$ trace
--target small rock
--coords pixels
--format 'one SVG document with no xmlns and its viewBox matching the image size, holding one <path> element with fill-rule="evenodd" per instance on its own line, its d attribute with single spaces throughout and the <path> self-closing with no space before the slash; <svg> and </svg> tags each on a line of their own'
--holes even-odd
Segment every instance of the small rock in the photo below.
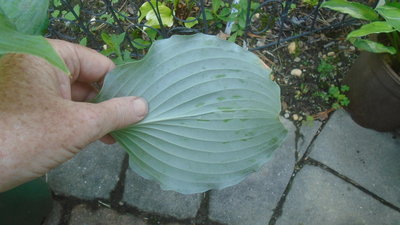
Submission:
<svg viewBox="0 0 400 225">
<path fill-rule="evenodd" d="M 296 42 L 291 42 L 288 46 L 288 50 L 289 54 L 295 54 L 296 52 L 296 47 L 297 49 Z"/>
<path fill-rule="evenodd" d="M 293 114 L 292 117 L 294 121 L 295 121 L 299 120 L 299 116 L 297 114 Z"/>
<path fill-rule="evenodd" d="M 282 110 L 286 111 L 288 109 L 288 105 L 284 100 L 283 102 L 282 100 L 281 105 Z"/>
<path fill-rule="evenodd" d="M 300 62 L 301 60 L 301 58 L 300 57 L 296 57 L 294 60 L 294 62 Z"/>
<path fill-rule="evenodd" d="M 265 44 L 265 39 L 258 39 L 256 45 L 256 47 L 260 47 L 265 45 L 266 43 Z"/>
<path fill-rule="evenodd" d="M 328 56 L 332 57 L 335 56 L 335 52 L 328 52 L 327 55 Z"/>
<path fill-rule="evenodd" d="M 288 119 L 290 115 L 288 114 L 290 113 L 285 113 L 284 116 L 284 118 Z"/>
<path fill-rule="evenodd" d="M 355 47 L 354 46 L 350 46 L 349 49 L 351 51 L 355 51 Z"/>
<path fill-rule="evenodd" d="M 290 74 L 294 76 L 300 77 L 302 75 L 302 71 L 299 69 L 293 69 Z"/>
</svg>

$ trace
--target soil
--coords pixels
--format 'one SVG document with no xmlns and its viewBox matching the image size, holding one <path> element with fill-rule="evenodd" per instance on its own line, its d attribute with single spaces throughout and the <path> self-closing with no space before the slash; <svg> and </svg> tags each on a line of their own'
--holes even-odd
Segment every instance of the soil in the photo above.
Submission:
<svg viewBox="0 0 400 225">
<path fill-rule="evenodd" d="M 326 32 L 323 34 L 317 34 L 304 38 L 299 39 L 295 41 L 298 49 L 294 54 L 290 54 L 288 49 L 289 43 L 271 51 L 263 51 L 264 54 L 274 63 L 272 67 L 275 80 L 281 88 L 282 102 L 282 116 L 298 122 L 312 119 L 324 120 L 328 118 L 329 113 L 337 110 L 332 106 L 337 100 L 332 98 L 328 99 L 324 99 L 319 93 L 328 93 L 331 86 L 342 87 L 342 79 L 353 63 L 359 54 L 351 44 L 345 40 L 346 33 L 345 28 L 339 32 Z M 300 76 L 292 75 L 291 73 L 293 69 L 300 69 L 302 72 Z M 328 71 L 323 71 L 324 65 L 328 64 Z M 317 70 L 322 67 L 319 71 Z"/>
<path fill-rule="evenodd" d="M 329 95 L 329 88 L 334 87 L 340 88 L 343 77 L 358 55 L 357 51 L 345 38 L 352 28 L 348 27 L 313 34 L 285 43 L 265 49 L 254 51 L 263 61 L 273 69 L 273 78 L 281 88 L 282 116 L 299 123 L 315 120 L 326 120 L 331 112 L 338 108 L 337 99 Z M 313 24 L 309 15 L 313 9 L 306 5 L 297 5 L 297 9 L 289 16 L 296 19 L 303 24 L 294 27 L 289 24 L 285 24 L 283 30 L 283 37 L 289 37 L 303 32 Z M 57 19 L 51 21 L 51 28 L 65 36 L 54 35 L 50 36 L 76 42 L 85 36 L 77 21 L 71 23 Z M 248 33 L 248 39 L 238 38 L 237 42 L 242 45 L 246 44 L 250 49 L 276 40 L 279 28 L 276 24 L 273 28 L 262 34 L 256 34 Z M 101 51 L 103 45 L 100 37 L 101 32 L 118 33 L 118 29 L 105 23 L 92 23 L 92 26 L 103 27 L 92 32 L 94 38 L 89 40 L 88 46 Z M 101 1 L 91 0 L 86 4 L 92 11 L 88 14 L 87 10 L 81 10 L 80 17 L 83 21 L 90 21 L 94 13 L 104 14 L 106 7 Z M 319 18 L 316 28 L 321 24 L 328 24 L 340 21 L 344 15 L 329 11 L 324 11 L 324 17 Z M 129 14 L 132 8 L 123 1 L 118 3 L 114 7 Z M 252 20 L 252 26 L 260 25 L 257 19 L 263 18 L 263 15 L 253 15 Z M 210 26 L 210 33 L 219 33 L 221 29 Z M 67 6 L 61 6 L 60 10 L 68 10 Z M 130 46 L 125 43 L 125 47 L 129 50 Z M 75 1 L 70 1 L 73 7 Z M 141 50 L 144 54 L 146 50 Z"/>
</svg>

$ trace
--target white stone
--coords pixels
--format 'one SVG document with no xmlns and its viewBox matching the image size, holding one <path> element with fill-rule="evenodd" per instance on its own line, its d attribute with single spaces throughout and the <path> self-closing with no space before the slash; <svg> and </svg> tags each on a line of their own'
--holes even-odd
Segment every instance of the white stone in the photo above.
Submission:
<svg viewBox="0 0 400 225">
<path fill-rule="evenodd" d="M 290 54 L 295 54 L 297 46 L 296 47 L 296 42 L 292 42 L 288 45 L 287 49 L 288 48 L 289 55 Z"/>
<path fill-rule="evenodd" d="M 291 73 L 290 74 L 294 76 L 300 77 L 302 75 L 302 71 L 299 69 L 295 69 L 291 70 Z"/>
</svg>

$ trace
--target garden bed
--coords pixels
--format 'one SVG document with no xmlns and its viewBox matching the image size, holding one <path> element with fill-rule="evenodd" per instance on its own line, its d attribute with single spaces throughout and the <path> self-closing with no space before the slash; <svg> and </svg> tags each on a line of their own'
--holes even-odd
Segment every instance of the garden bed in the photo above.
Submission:
<svg viewBox="0 0 400 225">
<path fill-rule="evenodd" d="M 329 113 L 348 104 L 346 96 L 347 87 L 341 84 L 342 78 L 352 64 L 358 53 L 355 49 L 345 38 L 351 27 L 343 27 L 339 29 L 325 30 L 321 28 L 340 23 L 344 19 L 343 15 L 329 10 L 321 9 L 316 12 L 314 6 L 319 1 L 300 1 L 287 7 L 287 16 L 278 14 L 287 6 L 278 2 L 263 6 L 261 1 L 252 6 L 251 17 L 247 32 L 241 31 L 239 24 L 245 19 L 244 6 L 238 7 L 239 11 L 236 27 L 231 34 L 236 35 L 235 42 L 252 50 L 267 64 L 273 68 L 273 79 L 281 86 L 282 102 L 282 116 L 300 123 L 311 121 L 315 119 L 324 120 L 328 118 Z M 100 51 L 104 54 L 116 59 L 117 63 L 122 62 L 121 58 L 129 58 L 129 52 L 133 58 L 139 58 L 146 54 L 152 40 L 176 33 L 186 33 L 205 32 L 233 40 L 232 36 L 222 35 L 227 22 L 221 17 L 229 4 L 221 1 L 205 1 L 203 6 L 197 2 L 190 2 L 178 1 L 178 5 L 174 5 L 173 1 L 166 1 L 164 6 L 176 9 L 173 26 L 165 25 L 164 31 L 157 34 L 146 28 L 146 17 L 138 25 L 131 21 L 137 21 L 141 15 L 138 11 L 144 2 L 122 1 L 115 0 L 109 1 L 92 0 L 83 2 L 77 1 L 67 1 L 69 4 L 63 4 L 58 0 L 54 0 L 51 15 L 51 37 L 64 39 L 83 44 Z M 265 48 L 269 43 L 297 36 L 308 32 L 308 35 Z M 197 17 L 197 24 L 190 27 L 181 19 L 188 20 L 189 16 Z M 205 24 L 199 7 L 204 6 L 209 15 Z M 258 32 L 267 27 L 271 28 L 262 32 Z M 323 30 L 315 33 L 309 31 L 319 30 Z M 219 4 L 218 8 L 212 5 Z"/>
</svg>

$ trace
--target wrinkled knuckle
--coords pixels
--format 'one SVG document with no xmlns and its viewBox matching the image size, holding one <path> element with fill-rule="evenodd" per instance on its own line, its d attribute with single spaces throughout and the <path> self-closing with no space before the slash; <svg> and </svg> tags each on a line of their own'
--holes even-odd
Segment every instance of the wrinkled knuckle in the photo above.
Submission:
<svg viewBox="0 0 400 225">
<path fill-rule="evenodd" d="M 113 99 L 109 100 L 111 101 L 109 105 L 114 107 L 106 111 L 113 114 L 113 115 L 108 114 L 106 118 L 110 121 L 111 125 L 111 127 L 113 130 L 121 128 L 123 127 L 122 121 L 125 121 L 126 118 L 123 118 L 126 116 L 124 112 L 123 113 L 124 106 L 124 102 L 119 100 L 120 99 Z"/>
</svg>

